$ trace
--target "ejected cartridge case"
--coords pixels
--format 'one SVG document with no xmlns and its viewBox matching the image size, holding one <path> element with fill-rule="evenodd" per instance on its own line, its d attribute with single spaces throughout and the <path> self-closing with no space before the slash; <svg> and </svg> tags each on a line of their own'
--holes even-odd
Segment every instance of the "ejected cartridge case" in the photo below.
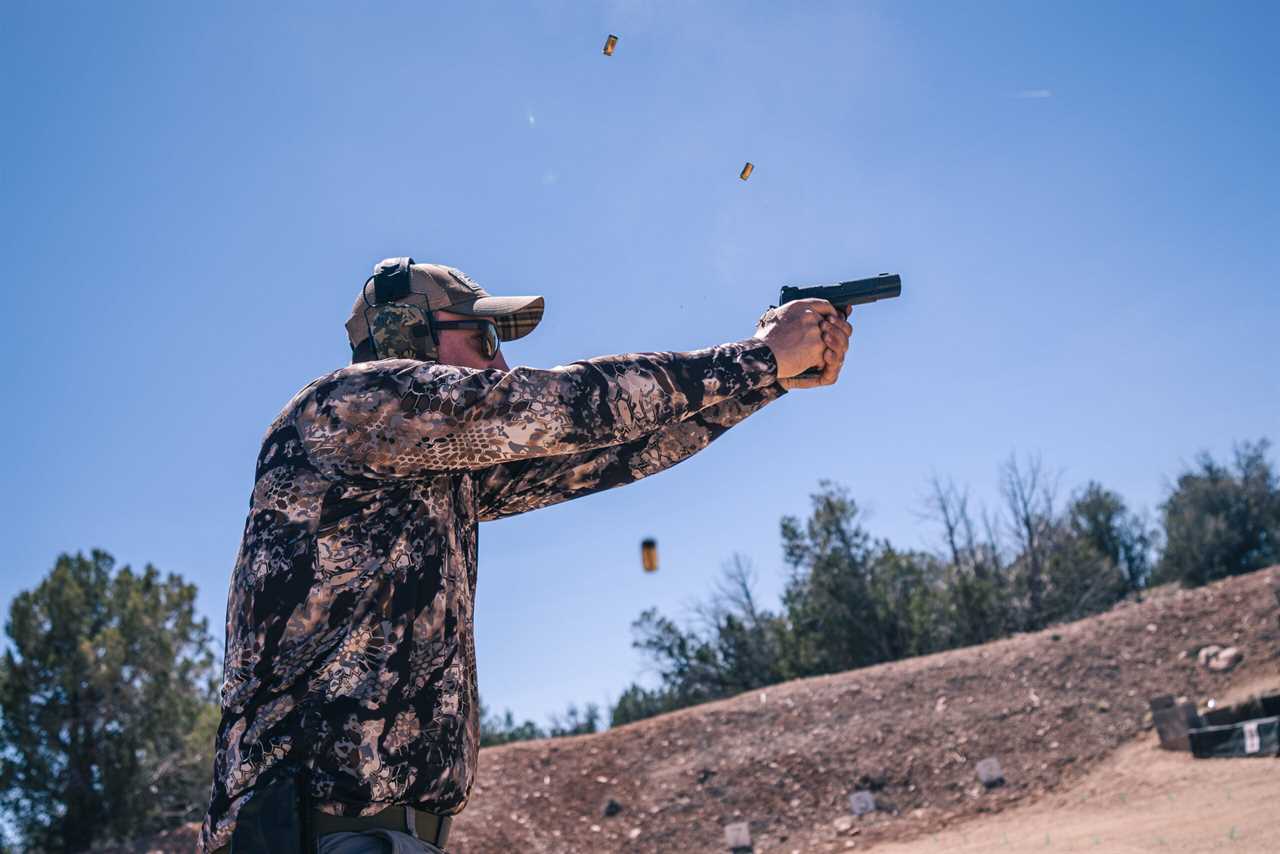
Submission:
<svg viewBox="0 0 1280 854">
<path fill-rule="evenodd" d="M 752 174 L 754 167 L 751 162 L 746 162 L 740 174 L 740 178 L 745 181 Z"/>
<path fill-rule="evenodd" d="M 607 39 L 603 49 L 604 56 L 612 56 L 618 40 L 617 35 L 610 34 Z"/>
<path fill-rule="evenodd" d="M 642 562 L 643 567 L 646 572 L 655 572 L 658 568 L 658 560 L 656 539 L 648 538 L 641 542 Z"/>
</svg>

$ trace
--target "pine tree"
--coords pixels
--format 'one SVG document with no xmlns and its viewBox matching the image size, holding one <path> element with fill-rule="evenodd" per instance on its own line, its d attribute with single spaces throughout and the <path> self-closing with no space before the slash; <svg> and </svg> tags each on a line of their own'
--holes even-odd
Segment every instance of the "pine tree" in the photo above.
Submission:
<svg viewBox="0 0 1280 854">
<path fill-rule="evenodd" d="M 11 644 L 0 663 L 0 806 L 22 838 L 22 851 L 78 852 L 104 842 L 120 841 L 200 818 L 207 803 L 217 713 L 208 622 L 195 616 L 196 588 L 173 573 L 164 578 L 151 564 L 138 574 L 125 567 L 113 573 L 114 561 L 108 553 L 94 549 L 90 556 L 62 554 L 39 587 L 19 594 L 11 604 L 6 630 Z"/>
</svg>

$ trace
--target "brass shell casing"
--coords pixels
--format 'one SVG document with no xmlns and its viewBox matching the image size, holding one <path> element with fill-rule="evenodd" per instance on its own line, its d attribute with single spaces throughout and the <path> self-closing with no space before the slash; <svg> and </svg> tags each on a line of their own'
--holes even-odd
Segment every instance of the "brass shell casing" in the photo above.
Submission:
<svg viewBox="0 0 1280 854">
<path fill-rule="evenodd" d="M 658 568 L 658 560 L 656 539 L 648 538 L 642 541 L 641 546 L 642 563 L 643 567 L 646 572 L 655 572 Z"/>
</svg>

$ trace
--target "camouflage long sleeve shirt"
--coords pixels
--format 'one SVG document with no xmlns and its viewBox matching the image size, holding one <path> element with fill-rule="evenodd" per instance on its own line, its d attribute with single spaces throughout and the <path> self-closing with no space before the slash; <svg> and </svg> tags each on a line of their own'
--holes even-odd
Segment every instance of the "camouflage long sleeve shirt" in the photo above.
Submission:
<svg viewBox="0 0 1280 854">
<path fill-rule="evenodd" d="M 783 394 L 772 350 L 755 339 L 700 350 L 601 357 L 551 369 L 479 370 L 407 360 L 388 360 L 347 366 L 310 383 L 289 402 L 268 429 L 258 458 L 254 490 L 228 596 L 222 711 L 209 810 L 201 834 L 201 852 L 229 843 L 238 812 L 258 778 L 285 758 L 305 765 L 315 806 L 336 815 L 372 814 L 392 804 L 408 804 L 439 813 L 461 812 L 470 794 L 478 756 L 479 727 L 472 617 L 477 577 L 477 523 L 535 509 L 631 482 L 670 467 L 698 451 L 742 419 Z"/>
</svg>

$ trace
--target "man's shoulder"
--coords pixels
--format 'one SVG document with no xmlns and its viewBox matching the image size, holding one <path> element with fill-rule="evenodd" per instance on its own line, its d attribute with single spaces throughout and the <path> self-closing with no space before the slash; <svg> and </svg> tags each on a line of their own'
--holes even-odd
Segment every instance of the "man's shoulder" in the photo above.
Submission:
<svg viewBox="0 0 1280 854">
<path fill-rule="evenodd" d="M 413 372 L 434 367 L 434 363 L 403 358 L 352 363 L 333 370 L 313 381 L 310 385 L 327 381 L 355 381 L 389 375 L 398 375 L 407 372 Z"/>
<path fill-rule="evenodd" d="M 389 359 L 350 364 L 331 371 L 313 380 L 296 393 L 286 408 L 310 398 L 329 395 L 340 388 L 349 393 L 365 388 L 372 389 L 399 382 L 408 374 L 413 374 L 432 367 L 432 363 L 408 359 Z"/>
<path fill-rule="evenodd" d="M 373 381 L 385 377 L 402 377 L 408 375 L 437 375 L 474 373 L 476 370 L 458 366 L 405 358 L 397 358 L 354 363 L 336 369 L 313 381 L 309 386 L 325 382 L 350 382 Z"/>
<path fill-rule="evenodd" d="M 398 396 L 423 385 L 438 379 L 445 380 L 476 371 L 461 367 L 411 359 L 388 359 L 355 363 L 338 368 L 313 380 L 297 392 L 281 410 L 280 418 L 293 417 L 305 409 L 328 408 L 340 401 L 356 401 L 365 397 L 378 397 L 388 394 Z"/>
</svg>

